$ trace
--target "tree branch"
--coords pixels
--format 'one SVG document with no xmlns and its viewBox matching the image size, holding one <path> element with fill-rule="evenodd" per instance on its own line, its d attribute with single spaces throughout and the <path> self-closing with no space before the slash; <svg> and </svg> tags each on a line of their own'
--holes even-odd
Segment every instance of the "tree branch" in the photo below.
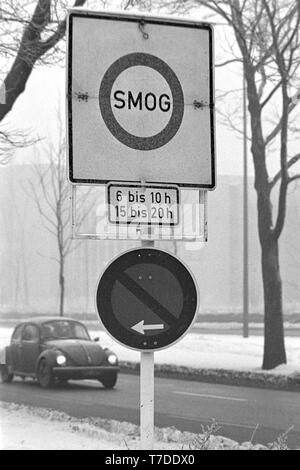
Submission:
<svg viewBox="0 0 300 470">
<path fill-rule="evenodd" d="M 281 178 L 281 171 L 282 170 L 278 171 L 270 182 L 269 184 L 271 189 L 272 189 Z M 288 169 L 290 168 L 299 161 L 300 161 L 300 153 L 292 157 L 287 163 L 287 167 Z M 292 178 L 289 178 L 289 182 L 290 180 Z"/>
<path fill-rule="evenodd" d="M 54 47 L 65 34 L 66 26 L 66 18 L 58 24 L 57 29 L 51 37 L 45 41 L 41 41 L 41 37 L 50 20 L 50 16 L 51 0 L 38 0 L 34 12 L 30 21 L 25 27 L 17 55 L 4 81 L 6 93 L 5 103 L 0 105 L 0 122 L 9 113 L 18 97 L 24 92 L 26 84 L 35 64 L 50 48 Z M 75 0 L 74 6 L 83 6 L 87 0 Z"/>
<path fill-rule="evenodd" d="M 266 138 L 265 141 L 266 145 L 267 145 L 277 136 L 281 129 L 282 125 L 282 119 L 280 119 L 280 121 L 278 123 Z M 294 101 L 294 98 L 290 98 L 289 101 L 290 102 L 288 110 L 288 114 L 289 114 L 294 110 L 298 103 L 297 101 Z"/>
<path fill-rule="evenodd" d="M 238 59 L 237 58 L 233 59 L 230 59 L 220 63 L 216 64 L 215 63 L 215 67 L 222 67 L 228 65 L 232 63 L 238 62 L 239 63 L 243 63 L 242 59 Z"/>
<path fill-rule="evenodd" d="M 282 81 L 280 80 L 269 94 L 264 100 L 261 104 L 260 106 L 261 110 L 269 101 L 276 92 L 280 87 L 282 83 Z"/>
<path fill-rule="evenodd" d="M 300 179 L 300 174 L 296 174 L 294 175 L 288 179 L 288 184 L 289 184 L 294 181 L 298 179 Z"/>
</svg>

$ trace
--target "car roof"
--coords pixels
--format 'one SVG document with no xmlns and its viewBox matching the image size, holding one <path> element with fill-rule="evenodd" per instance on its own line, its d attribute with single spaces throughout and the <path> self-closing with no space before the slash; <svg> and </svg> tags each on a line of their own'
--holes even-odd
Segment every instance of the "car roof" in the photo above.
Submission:
<svg viewBox="0 0 300 470">
<path fill-rule="evenodd" d="M 20 321 L 18 324 L 19 325 L 27 323 L 33 323 L 39 325 L 51 321 L 78 321 L 79 323 L 83 323 L 73 318 L 64 317 L 50 316 L 49 317 L 45 316 L 40 316 L 42 317 L 37 317 L 29 318 L 25 320 Z"/>
</svg>

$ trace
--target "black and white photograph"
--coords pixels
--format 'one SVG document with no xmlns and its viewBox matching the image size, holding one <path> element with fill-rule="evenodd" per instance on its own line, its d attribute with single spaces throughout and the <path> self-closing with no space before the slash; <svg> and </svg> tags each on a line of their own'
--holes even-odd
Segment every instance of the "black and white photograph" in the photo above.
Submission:
<svg viewBox="0 0 300 470">
<path fill-rule="evenodd" d="M 99 465 L 138 468 L 155 465 L 200 466 L 200 451 L 269 451 L 300 450 L 300 0 L 0 0 L 0 451 L 99 450 Z"/>
</svg>

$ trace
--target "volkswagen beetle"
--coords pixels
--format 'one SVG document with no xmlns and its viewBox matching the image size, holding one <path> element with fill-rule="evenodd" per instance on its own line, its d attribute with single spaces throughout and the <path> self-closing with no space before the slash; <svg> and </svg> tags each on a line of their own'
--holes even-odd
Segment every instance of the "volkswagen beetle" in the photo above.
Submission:
<svg viewBox="0 0 300 470">
<path fill-rule="evenodd" d="M 105 388 L 113 388 L 116 383 L 119 369 L 117 356 L 109 349 L 101 347 L 97 340 L 92 341 L 85 325 L 75 319 L 42 317 L 20 323 L 16 326 L 12 335 L 10 345 L 5 348 L 1 363 L 1 375 L 2 381 L 7 383 L 12 381 L 14 376 L 29 377 L 36 378 L 42 388 L 49 388 L 56 382 L 65 382 L 69 379 L 75 380 L 90 379 L 95 379 L 101 382 Z"/>
</svg>

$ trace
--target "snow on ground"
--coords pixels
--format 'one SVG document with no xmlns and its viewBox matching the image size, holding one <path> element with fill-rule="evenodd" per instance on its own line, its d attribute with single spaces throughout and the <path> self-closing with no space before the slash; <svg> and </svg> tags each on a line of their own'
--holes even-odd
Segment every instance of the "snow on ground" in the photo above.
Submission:
<svg viewBox="0 0 300 470">
<path fill-rule="evenodd" d="M 263 337 L 255 336 L 246 339 L 237 335 L 203 334 L 189 333 L 179 342 L 169 348 L 155 353 L 155 363 L 160 364 L 167 364 L 199 368 L 208 369 L 225 369 L 260 372 L 263 354 Z M 269 372 L 285 375 L 296 373 L 300 373 L 300 337 L 286 337 L 285 341 L 286 345 L 288 364 L 280 366 Z M 126 361 L 139 362 L 140 358 L 140 354 L 133 350 L 128 349 L 120 345 L 105 332 L 100 330 L 90 330 L 92 338 L 100 337 L 100 344 L 104 347 L 108 347 L 116 353 L 121 361 Z M 0 330 L 0 349 L 9 343 L 10 337 L 13 329 L 1 327 Z"/>
<path fill-rule="evenodd" d="M 194 326 L 203 330 L 217 330 L 215 331 L 222 330 L 243 330 L 243 325 L 239 322 L 233 322 L 207 322 L 195 323 Z M 284 327 L 285 331 L 290 330 L 295 330 L 300 328 L 300 322 L 284 321 Z M 249 328 L 255 330 L 264 330 L 264 323 L 262 322 L 259 323 L 251 322 Z"/>
<path fill-rule="evenodd" d="M 97 418 L 89 418 L 81 419 L 73 418 L 64 413 L 41 408 L 35 408 L 9 403 L 0 403 L 0 450 L 117 450 L 121 449 L 136 450 L 140 449 L 138 426 L 129 423 Z M 181 432 L 173 428 L 155 428 L 155 450 L 166 450 L 187 449 L 191 448 L 199 449 L 199 443 L 203 450 L 248 450 L 249 446 L 256 450 L 264 448 L 258 445 L 253 446 L 249 443 L 239 444 L 232 440 L 221 436 L 211 436 L 204 447 L 203 442 L 207 440 L 205 435 L 200 436 L 186 432 Z"/>
</svg>

